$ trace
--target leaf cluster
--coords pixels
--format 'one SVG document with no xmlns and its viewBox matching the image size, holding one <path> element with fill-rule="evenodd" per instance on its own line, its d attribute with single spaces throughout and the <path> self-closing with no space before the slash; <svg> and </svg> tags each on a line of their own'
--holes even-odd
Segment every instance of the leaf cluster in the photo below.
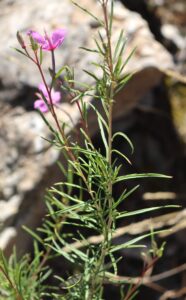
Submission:
<svg viewBox="0 0 186 300">
<path fill-rule="evenodd" d="M 41 300 L 44 295 L 45 295 L 46 287 L 44 283 L 51 273 L 47 266 L 40 268 L 40 264 L 41 258 L 43 253 L 39 251 L 37 243 L 35 241 L 34 246 L 34 257 L 33 259 L 27 254 L 18 260 L 15 248 L 12 254 L 9 259 L 6 259 L 1 250 L 0 253 L 0 299 L 5 300 Z"/>
</svg>

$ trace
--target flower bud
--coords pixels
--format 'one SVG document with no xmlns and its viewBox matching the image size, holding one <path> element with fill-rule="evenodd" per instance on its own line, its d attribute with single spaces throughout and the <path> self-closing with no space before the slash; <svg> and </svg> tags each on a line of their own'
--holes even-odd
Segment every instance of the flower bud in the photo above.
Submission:
<svg viewBox="0 0 186 300">
<path fill-rule="evenodd" d="M 24 41 L 20 33 L 19 32 L 18 30 L 17 32 L 17 39 L 19 43 L 23 49 L 26 49 L 26 46 Z"/>
</svg>

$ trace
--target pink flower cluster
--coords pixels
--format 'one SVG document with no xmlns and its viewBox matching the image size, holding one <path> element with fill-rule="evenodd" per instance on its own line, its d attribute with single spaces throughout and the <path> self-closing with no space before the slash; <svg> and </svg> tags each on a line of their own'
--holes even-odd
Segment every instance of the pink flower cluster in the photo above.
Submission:
<svg viewBox="0 0 186 300">
<path fill-rule="evenodd" d="M 43 113 L 45 113 L 49 111 L 49 108 L 43 99 L 43 95 L 49 106 L 51 105 L 48 92 L 44 84 L 42 83 L 40 84 L 39 84 L 38 88 L 41 93 L 37 93 L 38 98 L 34 103 L 34 108 L 39 110 Z M 61 99 L 61 95 L 60 92 L 56 91 L 53 88 L 50 93 L 53 106 L 59 103 Z"/>
<path fill-rule="evenodd" d="M 46 32 L 44 36 L 43 36 L 37 32 L 32 30 L 29 30 L 27 33 L 28 35 L 32 37 L 34 41 L 40 45 L 43 50 L 48 51 L 52 51 L 54 50 L 62 44 L 65 38 L 66 34 L 66 30 L 64 29 L 57 29 L 50 35 L 52 36 L 48 36 Z"/>
<path fill-rule="evenodd" d="M 44 33 L 46 34 L 42 35 L 36 31 L 31 30 L 27 31 L 27 35 L 31 37 L 34 41 L 35 42 L 40 45 L 42 50 L 48 51 L 52 51 L 52 52 L 62 44 L 65 38 L 66 34 L 66 30 L 64 29 L 57 29 L 49 36 L 46 32 Z M 60 102 L 61 98 L 61 96 L 60 92 L 53 90 L 55 89 L 50 89 L 46 87 L 44 83 L 41 83 L 38 87 L 40 93 L 37 93 L 38 98 L 34 103 L 34 108 L 39 110 L 43 113 L 45 113 L 49 111 L 50 104 L 51 105 L 55 105 Z M 18 34 L 19 41 L 22 46 L 22 40 L 20 35 Z M 43 98 L 43 96 L 45 98 L 45 102 Z"/>
</svg>

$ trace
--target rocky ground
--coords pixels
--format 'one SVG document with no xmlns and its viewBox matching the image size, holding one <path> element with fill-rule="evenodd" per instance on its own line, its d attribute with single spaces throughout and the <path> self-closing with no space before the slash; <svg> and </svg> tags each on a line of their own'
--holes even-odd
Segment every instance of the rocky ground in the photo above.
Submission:
<svg viewBox="0 0 186 300">
<path fill-rule="evenodd" d="M 122 130 L 129 135 L 135 146 L 135 152 L 132 158 L 133 165 L 128 171 L 142 172 L 147 171 L 160 172 L 173 175 L 173 181 L 142 181 L 141 188 L 135 198 L 125 203 L 125 208 L 129 209 L 167 203 L 173 203 L 182 205 L 182 209 L 176 211 L 167 211 L 167 216 L 154 221 L 155 226 L 172 228 L 172 233 L 167 234 L 166 239 L 168 243 L 164 258 L 154 270 L 155 275 L 174 268 L 176 275 L 166 277 L 160 281 L 154 282 L 148 287 L 143 287 L 138 299 L 184 299 L 186 282 L 184 267 L 180 272 L 178 266 L 183 266 L 186 257 L 184 251 L 186 246 L 184 237 L 186 224 L 184 205 L 186 197 L 186 128 L 186 106 L 185 102 L 186 90 L 186 23 L 185 2 L 180 0 L 140 0 L 116 1 L 114 19 L 113 44 L 116 40 L 122 27 L 128 39 L 128 45 L 126 55 L 137 45 L 137 50 L 127 67 L 126 71 L 135 72 L 133 78 L 127 86 L 118 96 L 114 114 L 114 130 Z M 83 14 L 67 0 L 61 1 L 60 6 L 58 0 L 49 1 L 1 0 L 0 5 L 0 116 L 0 149 L 2 157 L 0 161 L 0 246 L 9 256 L 13 243 L 17 245 L 20 255 L 30 248 L 30 239 L 21 228 L 22 224 L 34 228 L 40 224 L 44 211 L 43 199 L 46 187 L 61 179 L 61 175 L 55 161 L 61 160 L 60 153 L 49 146 L 41 137 L 48 137 L 49 134 L 38 113 L 33 110 L 33 100 L 40 78 L 35 68 L 23 57 L 13 51 L 11 47 L 17 47 L 16 36 L 17 29 L 24 33 L 30 28 L 41 30 L 45 29 L 50 30 L 57 27 L 64 27 L 68 29 L 68 36 L 63 46 L 57 53 L 57 68 L 64 64 L 68 64 L 75 67 L 78 80 L 94 84 L 81 69 L 92 69 L 91 60 L 99 59 L 89 54 L 83 53 L 79 46 L 89 47 L 93 45 L 92 38 L 97 32 L 98 25 L 90 17 Z M 78 126 L 79 115 L 74 106 L 68 103 L 65 94 L 58 110 L 59 117 L 67 120 L 71 128 Z M 121 254 L 128 257 L 126 265 L 121 265 L 120 275 L 138 276 L 142 263 L 139 253 L 127 253 Z M 95 144 L 99 145 L 99 140 L 95 123 L 94 115 L 90 113 L 90 127 Z M 88 1 L 88 8 L 100 14 L 100 8 L 95 0 L 82 0 L 78 3 L 86 6 Z M 116 289 L 109 287 L 107 299 L 118 299 Z M 117 239 L 125 239 L 130 235 L 140 233 L 130 228 L 126 235 L 122 235 Z M 141 232 L 147 230 L 150 225 L 150 221 L 146 221 L 145 230 L 142 223 L 137 225 Z M 120 140 L 117 146 L 125 152 L 129 151 Z M 45 71 L 49 63 L 49 57 L 45 56 Z M 129 222 L 141 222 L 141 219 L 134 219 Z M 160 241 L 166 238 L 159 236 Z M 68 117 L 70 113 L 73 123 Z M 121 227 L 129 225 L 121 223 Z"/>
</svg>

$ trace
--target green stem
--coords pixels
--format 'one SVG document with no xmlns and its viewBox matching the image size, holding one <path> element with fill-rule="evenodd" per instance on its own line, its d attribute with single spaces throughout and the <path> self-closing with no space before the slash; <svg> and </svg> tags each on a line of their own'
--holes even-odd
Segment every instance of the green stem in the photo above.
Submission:
<svg viewBox="0 0 186 300">
<path fill-rule="evenodd" d="M 109 165 L 110 171 L 112 168 L 112 133 L 113 135 L 112 121 L 113 110 L 114 82 L 115 82 L 114 75 L 112 57 L 111 37 L 110 34 L 109 28 L 108 13 L 108 0 L 104 1 L 102 5 L 105 23 L 105 28 L 107 39 L 107 52 L 106 59 L 108 67 L 110 71 L 110 78 L 111 84 L 109 88 L 108 99 L 107 98 L 108 112 L 108 155 L 107 160 Z M 113 221 L 112 200 L 112 175 L 111 172 L 109 177 L 108 184 L 108 199 L 109 213 L 108 220 L 106 228 L 106 237 L 105 237 L 108 248 L 112 237 L 112 225 Z"/>
<path fill-rule="evenodd" d="M 53 76 L 55 77 L 56 70 L 55 61 L 55 57 L 54 50 L 51 51 L 52 61 L 52 66 Z"/>
<path fill-rule="evenodd" d="M 106 64 L 109 69 L 110 73 L 110 78 L 111 84 L 108 91 L 108 97 L 106 105 L 108 108 L 107 120 L 108 126 L 108 143 L 107 160 L 109 165 L 110 171 L 108 182 L 108 192 L 107 201 L 108 205 L 107 210 L 109 207 L 109 212 L 108 219 L 103 221 L 103 233 L 104 239 L 102 245 L 100 256 L 95 269 L 94 278 L 92 278 L 90 292 L 88 300 L 92 300 L 95 290 L 98 285 L 100 292 L 103 285 L 105 275 L 104 268 L 105 258 L 109 251 L 111 241 L 112 237 L 113 213 L 113 208 L 112 210 L 113 205 L 112 192 L 113 187 L 111 170 L 112 168 L 112 138 L 113 130 L 112 125 L 113 105 L 114 101 L 113 101 L 115 81 L 114 76 L 113 66 L 112 59 L 112 55 L 111 38 L 109 30 L 108 13 L 107 8 L 108 4 L 107 0 L 101 2 L 103 11 L 105 24 L 105 29 L 107 38 L 106 55 Z"/>
<path fill-rule="evenodd" d="M 55 56 L 54 50 L 51 51 L 52 65 L 52 80 L 50 86 L 50 94 L 53 87 L 55 80 L 56 71 Z"/>
</svg>

